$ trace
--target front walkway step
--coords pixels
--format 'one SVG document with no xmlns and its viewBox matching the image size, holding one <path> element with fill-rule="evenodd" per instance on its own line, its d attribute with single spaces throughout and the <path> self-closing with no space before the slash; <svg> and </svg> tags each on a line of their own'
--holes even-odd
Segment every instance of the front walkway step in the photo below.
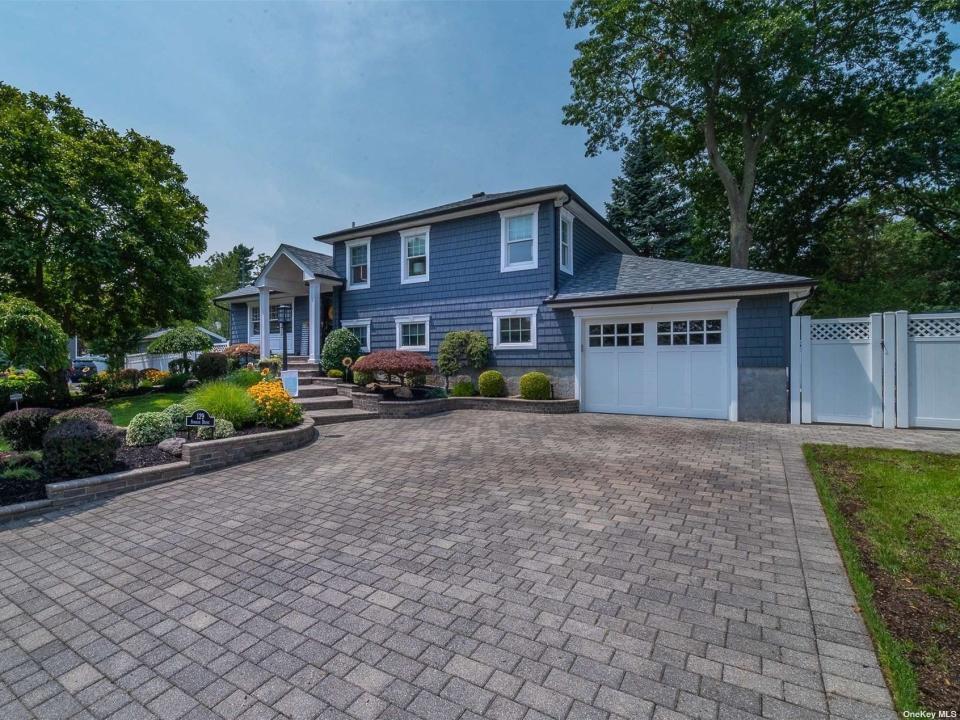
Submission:
<svg viewBox="0 0 960 720">
<path fill-rule="evenodd" d="M 303 398 L 307 397 L 311 398 L 320 397 L 337 396 L 337 388 L 326 385 L 316 384 L 308 384 L 306 385 L 302 385 L 299 389 L 299 397 Z"/>
<path fill-rule="evenodd" d="M 378 418 L 378 413 L 352 408 L 345 408 L 343 409 L 331 409 L 311 410 L 306 412 L 305 415 L 313 419 L 315 425 L 328 425 L 346 422 L 351 422 Z"/>
<path fill-rule="evenodd" d="M 353 407 L 351 398 L 334 395 L 335 396 L 311 397 L 304 397 L 294 398 L 292 401 L 299 405 L 305 410 L 338 409 L 345 409 Z"/>
</svg>

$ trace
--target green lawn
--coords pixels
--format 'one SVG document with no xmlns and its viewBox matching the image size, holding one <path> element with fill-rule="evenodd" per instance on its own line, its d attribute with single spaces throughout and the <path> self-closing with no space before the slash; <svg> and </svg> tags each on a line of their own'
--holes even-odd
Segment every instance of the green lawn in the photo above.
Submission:
<svg viewBox="0 0 960 720">
<path fill-rule="evenodd" d="M 896 450 L 864 449 L 809 444 L 804 451 L 864 618 L 871 635 L 899 711 L 950 707 L 957 696 L 955 681 L 960 668 L 956 650 L 960 629 L 960 476 L 960 456 Z"/>
<path fill-rule="evenodd" d="M 186 394 L 178 391 L 169 393 L 154 393 L 138 396 L 117 398 L 106 401 L 100 405 L 110 412 L 116 425 L 126 427 L 132 418 L 141 412 L 160 411 L 172 404 L 180 402 Z"/>
</svg>

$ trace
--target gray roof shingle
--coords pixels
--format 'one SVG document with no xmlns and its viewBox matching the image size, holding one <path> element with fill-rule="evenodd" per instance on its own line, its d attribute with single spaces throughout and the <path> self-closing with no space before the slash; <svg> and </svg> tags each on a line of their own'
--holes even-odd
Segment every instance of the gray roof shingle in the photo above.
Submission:
<svg viewBox="0 0 960 720">
<path fill-rule="evenodd" d="M 574 301 L 592 298 L 635 297 L 650 295 L 683 294 L 739 289 L 757 289 L 767 287 L 812 285 L 813 281 L 806 277 L 743 269 L 650 258 L 612 253 L 607 253 L 600 256 L 565 282 L 549 301 L 554 302 Z"/>
<path fill-rule="evenodd" d="M 326 254 L 312 251 L 286 244 L 281 244 L 277 250 L 283 250 L 296 258 L 312 271 L 316 275 L 341 280 L 342 278 L 333 267 L 333 256 Z"/>
</svg>

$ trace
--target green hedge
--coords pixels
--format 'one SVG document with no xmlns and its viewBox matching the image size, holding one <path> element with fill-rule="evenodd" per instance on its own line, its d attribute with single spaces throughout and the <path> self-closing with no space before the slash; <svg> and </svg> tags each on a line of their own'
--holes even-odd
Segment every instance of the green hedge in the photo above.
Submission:
<svg viewBox="0 0 960 720">
<path fill-rule="evenodd" d="M 549 400 L 552 396 L 552 392 L 550 378 L 544 373 L 535 371 L 524 374 L 520 379 L 519 384 L 520 395 L 522 399 L 533 400 Z"/>
</svg>

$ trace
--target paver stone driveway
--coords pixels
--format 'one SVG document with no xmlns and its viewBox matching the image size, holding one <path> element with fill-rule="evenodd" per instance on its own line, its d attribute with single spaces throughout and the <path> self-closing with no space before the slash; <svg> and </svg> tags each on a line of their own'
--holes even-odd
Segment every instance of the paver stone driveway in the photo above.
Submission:
<svg viewBox="0 0 960 720">
<path fill-rule="evenodd" d="M 316 444 L 297 451 L 0 528 L 0 718 L 246 718 L 642 718 L 893 718 L 890 700 L 799 450 L 799 441 L 814 440 L 960 451 L 960 434 L 825 427 L 794 427 L 593 415 L 550 416 L 468 411 L 408 421 L 379 420 L 325 429 Z"/>
</svg>

